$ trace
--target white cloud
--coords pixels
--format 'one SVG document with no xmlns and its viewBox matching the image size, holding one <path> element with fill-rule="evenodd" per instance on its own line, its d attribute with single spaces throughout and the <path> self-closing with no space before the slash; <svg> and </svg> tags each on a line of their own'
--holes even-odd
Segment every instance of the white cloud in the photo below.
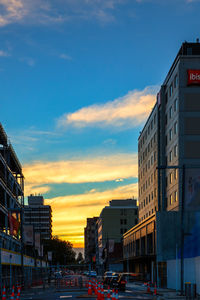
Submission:
<svg viewBox="0 0 200 300">
<path fill-rule="evenodd" d="M 156 90 L 158 90 L 158 87 L 155 86 L 151 87 L 146 87 L 143 91 L 135 90 L 130 92 L 126 95 L 120 98 L 115 99 L 104 104 L 98 104 L 87 107 L 82 108 L 77 111 L 70 113 L 65 114 L 57 121 L 58 127 L 66 127 L 70 125 L 81 128 L 84 127 L 89 126 L 104 127 L 108 126 L 123 127 L 134 127 L 140 125 L 145 121 L 153 107 L 156 101 Z"/>
<path fill-rule="evenodd" d="M 69 55 L 64 53 L 60 55 L 60 59 L 61 58 L 65 60 L 72 60 L 72 57 Z"/>
<path fill-rule="evenodd" d="M 7 57 L 11 55 L 7 52 L 3 50 L 0 50 L 0 57 Z"/>
<path fill-rule="evenodd" d="M 46 0 L 45 2 L 42 0 L 0 0 L 0 27 L 5 26 L 12 23 L 23 22 L 33 23 L 38 24 L 51 24 L 67 22 L 74 19 L 87 19 L 94 18 L 103 22 L 108 22 L 112 21 L 114 17 L 113 17 L 112 13 L 116 6 L 117 5 L 126 1 L 118 0 L 75 0 Z"/>
</svg>

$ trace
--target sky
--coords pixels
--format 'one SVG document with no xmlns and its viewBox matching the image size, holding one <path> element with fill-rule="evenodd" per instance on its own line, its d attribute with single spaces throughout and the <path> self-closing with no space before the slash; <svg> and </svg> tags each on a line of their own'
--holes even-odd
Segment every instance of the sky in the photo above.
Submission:
<svg viewBox="0 0 200 300">
<path fill-rule="evenodd" d="M 46 204 L 52 205 L 53 215 L 53 235 L 72 242 L 75 248 L 83 248 L 84 238 L 84 230 L 87 218 L 99 215 L 103 207 L 109 204 L 109 200 L 116 199 L 137 198 L 137 142 L 139 134 L 156 101 L 156 95 L 183 41 L 194 42 L 200 35 L 200 1 L 190 0 L 0 0 L 0 120 L 22 164 L 25 178 L 25 197 L 31 194 L 43 194 Z"/>
</svg>

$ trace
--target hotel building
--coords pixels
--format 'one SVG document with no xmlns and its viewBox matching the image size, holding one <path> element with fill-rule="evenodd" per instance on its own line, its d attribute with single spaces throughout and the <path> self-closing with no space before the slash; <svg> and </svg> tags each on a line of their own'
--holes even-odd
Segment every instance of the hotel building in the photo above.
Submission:
<svg viewBox="0 0 200 300">
<path fill-rule="evenodd" d="M 182 284 L 187 281 L 196 283 L 199 290 L 200 280 L 199 272 L 200 262 L 200 226 L 199 222 L 200 202 L 200 86 L 200 43 L 183 43 L 157 95 L 157 101 L 138 139 L 138 189 L 139 211 L 139 224 L 124 234 L 124 259 L 129 261 L 129 269 L 142 275 L 144 279 L 156 281 L 160 286 L 180 289 Z"/>
</svg>

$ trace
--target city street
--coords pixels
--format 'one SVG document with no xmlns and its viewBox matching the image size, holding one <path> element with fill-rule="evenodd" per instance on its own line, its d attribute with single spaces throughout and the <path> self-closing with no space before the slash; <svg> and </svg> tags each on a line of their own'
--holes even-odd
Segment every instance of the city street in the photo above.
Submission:
<svg viewBox="0 0 200 300">
<path fill-rule="evenodd" d="M 22 292 L 21 300 L 35 300 L 51 300 L 64 299 L 71 298 L 82 299 L 80 298 L 89 299 L 97 299 L 97 297 L 93 294 L 92 296 L 88 296 L 87 290 L 71 290 L 65 291 L 45 290 L 45 291 L 41 289 L 41 291 L 37 290 L 37 291 L 30 290 L 23 293 Z M 127 289 L 126 292 L 120 292 L 119 294 L 119 298 L 124 299 L 145 299 L 143 300 L 153 299 L 153 296 L 147 294 L 143 291 L 135 291 L 131 289 Z"/>
</svg>

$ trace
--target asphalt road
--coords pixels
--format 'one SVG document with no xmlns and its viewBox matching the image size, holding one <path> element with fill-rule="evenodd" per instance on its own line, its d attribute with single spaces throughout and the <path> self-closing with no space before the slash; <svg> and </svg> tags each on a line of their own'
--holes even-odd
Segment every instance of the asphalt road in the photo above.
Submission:
<svg viewBox="0 0 200 300">
<path fill-rule="evenodd" d="M 94 297 L 94 294 L 92 297 L 87 295 L 87 291 L 85 290 L 83 291 L 79 290 L 73 291 L 75 290 L 61 291 L 52 291 L 48 290 L 42 291 L 44 290 L 38 291 L 34 291 L 30 290 L 25 292 L 21 295 L 20 300 L 50 300 L 71 299 L 98 299 Z M 135 291 L 127 288 L 126 292 L 120 292 L 119 295 L 119 299 L 128 299 L 149 300 L 154 298 L 152 296 L 147 294 L 142 291 Z"/>
</svg>

